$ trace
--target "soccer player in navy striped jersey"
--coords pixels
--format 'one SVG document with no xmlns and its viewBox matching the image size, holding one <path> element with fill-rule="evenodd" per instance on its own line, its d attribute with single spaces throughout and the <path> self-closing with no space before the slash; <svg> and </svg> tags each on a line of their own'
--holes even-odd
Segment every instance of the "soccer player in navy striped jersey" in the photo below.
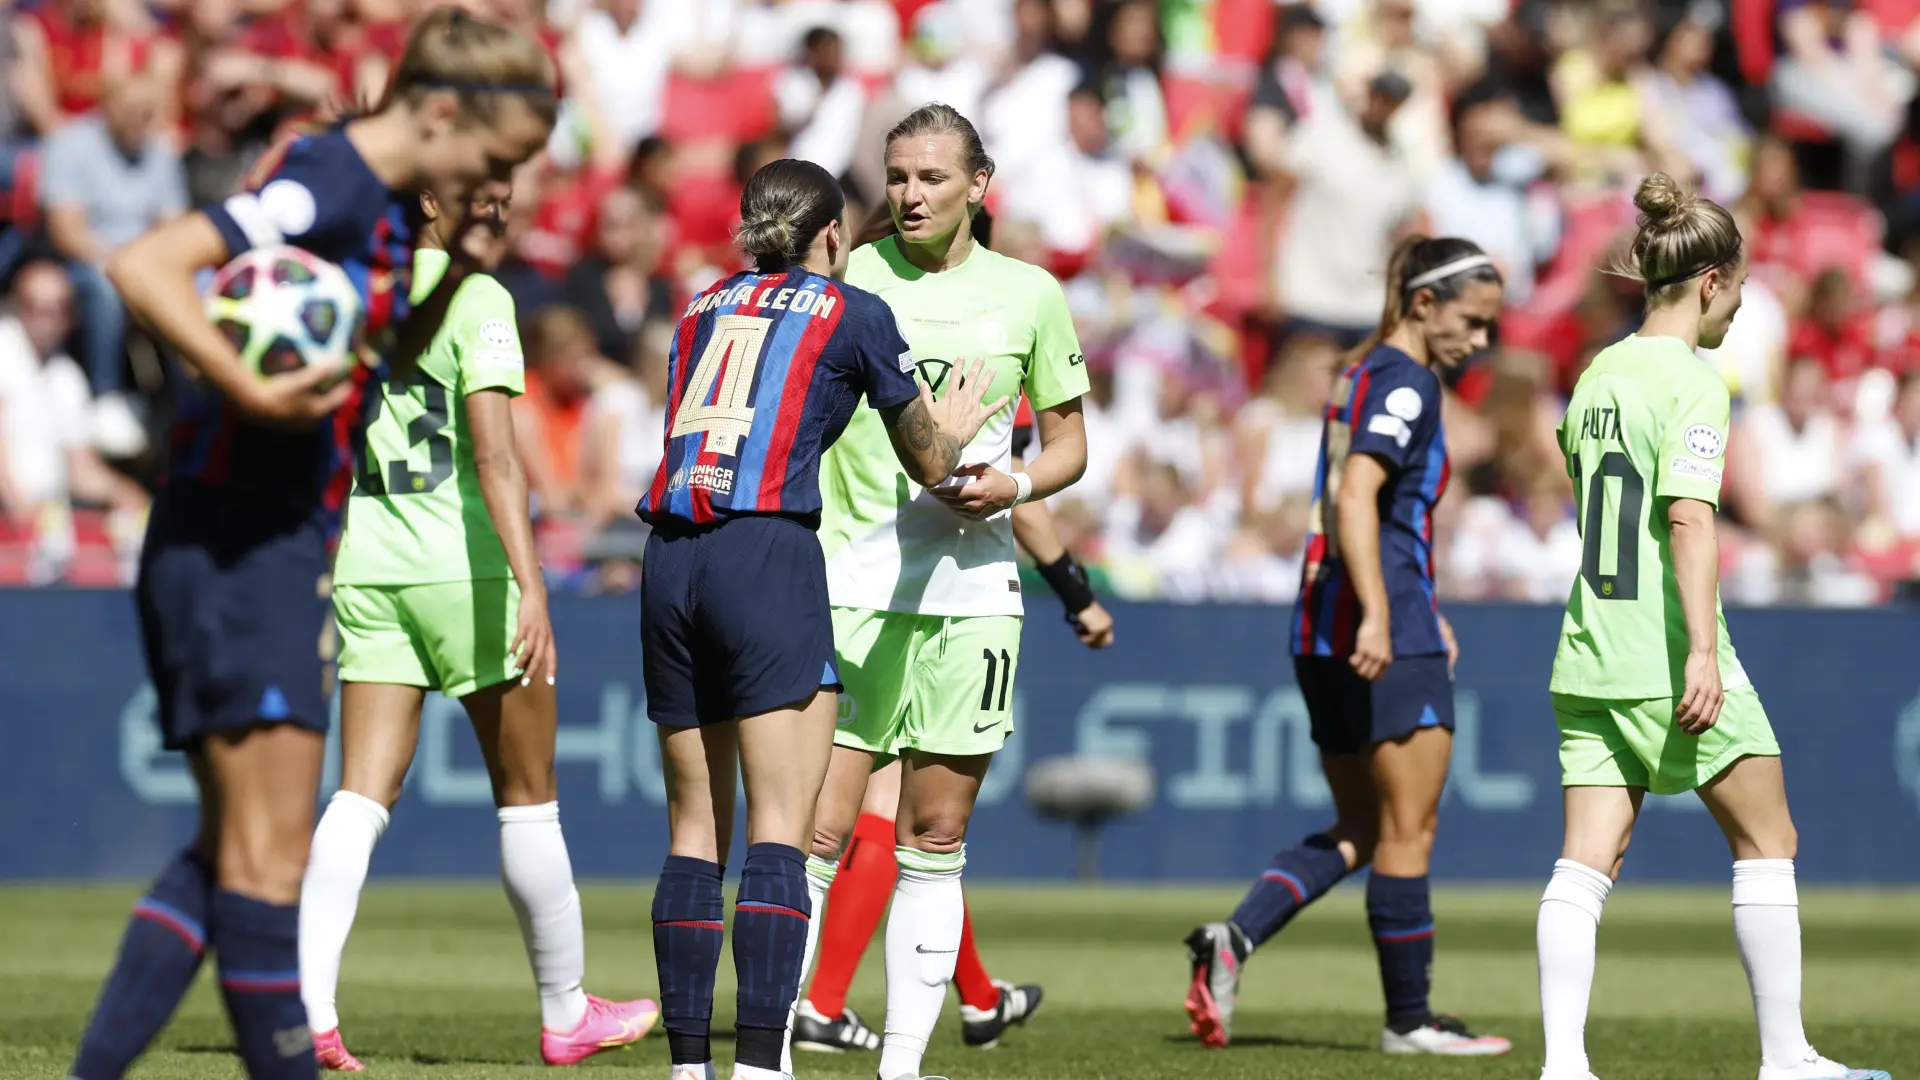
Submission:
<svg viewBox="0 0 1920 1080">
<path fill-rule="evenodd" d="M 108 271 L 133 315 L 152 326 L 199 376 L 174 435 L 171 472 L 153 508 L 135 595 L 165 746 L 185 751 L 201 795 L 200 829 L 138 903 L 71 1071 L 78 1080 L 119 1078 L 166 1023 L 211 947 L 241 1060 L 254 1080 L 313 1077 L 317 1068 L 298 984 L 298 902 L 328 721 L 321 655 L 329 546 L 348 487 L 370 374 L 316 366 L 264 379 L 245 367 L 230 341 L 203 316 L 195 276 L 251 249 L 291 243 L 344 267 L 364 293 L 370 341 L 383 360 L 401 360 L 416 340 L 423 345 L 465 271 L 454 272 L 417 310 L 408 304 L 412 239 L 406 216 L 421 189 L 463 192 L 527 158 L 546 142 L 555 113 L 551 68 L 535 41 L 446 8 L 417 24 L 380 108 L 323 134 L 300 138 L 270 157 L 248 191 L 159 227 L 117 253 Z"/>
<path fill-rule="evenodd" d="M 833 279 L 849 249 L 842 192 L 830 173 L 811 163 L 782 159 L 756 172 L 742 193 L 740 242 L 757 267 L 719 282 L 691 304 L 680 322 L 671 354 L 665 455 L 638 512 L 653 526 L 643 564 L 642 632 L 649 713 L 659 730 L 673 836 L 652 907 L 662 1006 L 676 1080 L 711 1077 L 709 1026 L 724 914 L 721 883 L 732 826 L 736 759 L 748 793 L 747 845 L 735 910 L 733 950 L 738 983 L 735 1078 L 780 1078 L 787 1020 L 798 987 L 811 912 L 804 869 L 814 804 L 824 779 L 835 725 L 839 684 L 820 541 L 819 455 L 841 434 L 863 395 L 884 415 L 898 459 L 921 484 L 935 484 L 952 474 L 964 446 L 1007 399 L 982 404 L 983 366 L 965 367 L 939 402 L 911 377 L 915 360 L 885 303 Z"/>
<path fill-rule="evenodd" d="M 1455 367 L 1485 345 L 1502 301 L 1502 278 L 1487 256 L 1466 240 L 1416 238 L 1398 248 L 1387 269 L 1388 293 L 1379 329 L 1338 381 L 1325 415 L 1309 542 L 1292 634 L 1295 670 L 1338 815 L 1336 825 L 1277 855 L 1227 921 L 1197 927 L 1187 939 L 1193 971 L 1186 1006 L 1195 1032 L 1208 1046 L 1226 1046 L 1240 968 L 1247 956 L 1346 875 L 1371 863 L 1366 903 L 1387 1004 L 1380 1046 L 1386 1052 L 1485 1056 L 1509 1052 L 1508 1039 L 1473 1035 L 1458 1018 L 1433 1014 L 1428 1000 L 1434 940 L 1427 876 L 1432 840 L 1452 745 L 1454 637 L 1438 609 L 1434 584 L 1432 513 L 1449 480 L 1438 367 Z"/>
</svg>

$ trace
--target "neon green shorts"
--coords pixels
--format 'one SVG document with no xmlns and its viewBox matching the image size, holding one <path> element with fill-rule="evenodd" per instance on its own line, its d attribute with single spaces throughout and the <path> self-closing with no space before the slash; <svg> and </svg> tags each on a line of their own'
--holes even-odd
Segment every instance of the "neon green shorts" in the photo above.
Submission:
<svg viewBox="0 0 1920 1080">
<path fill-rule="evenodd" d="M 836 650 L 843 688 L 835 743 L 890 759 L 906 749 L 953 756 L 989 755 L 1000 749 L 1012 731 L 1011 686 L 1018 662 L 1022 617 L 1008 615 L 949 617 L 835 607 L 832 612 Z"/>
<path fill-rule="evenodd" d="M 1685 792 L 1703 786 L 1743 756 L 1778 756 L 1780 751 L 1756 690 L 1750 685 L 1727 692 L 1716 725 L 1698 737 L 1685 735 L 1674 723 L 1675 698 L 1612 700 L 1553 694 L 1552 700 L 1561 736 L 1559 754 L 1564 786 L 1640 787 L 1660 796 Z"/>
<path fill-rule="evenodd" d="M 508 654 L 516 630 L 519 589 L 511 578 L 403 586 L 334 586 L 331 594 L 340 635 L 339 679 L 344 682 L 420 686 L 457 699 L 520 674 Z"/>
</svg>

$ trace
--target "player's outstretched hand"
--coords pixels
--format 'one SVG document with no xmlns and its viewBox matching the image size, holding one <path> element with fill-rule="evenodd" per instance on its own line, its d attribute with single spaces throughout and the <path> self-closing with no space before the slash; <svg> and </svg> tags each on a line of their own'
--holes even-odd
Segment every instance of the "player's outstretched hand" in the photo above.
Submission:
<svg viewBox="0 0 1920 1080">
<path fill-rule="evenodd" d="M 521 677 L 520 684 L 527 687 L 536 678 L 543 678 L 548 686 L 554 685 L 557 678 L 557 653 L 545 595 L 523 591 L 518 610 L 516 632 L 510 655 Z"/>
<path fill-rule="evenodd" d="M 1379 678 L 1392 663 L 1393 657 L 1389 625 L 1385 620 L 1364 615 L 1357 632 L 1354 649 L 1349 662 L 1358 675 L 1369 681 Z"/>
<path fill-rule="evenodd" d="M 950 486 L 946 484 L 929 490 L 933 495 L 958 515 L 974 520 L 983 520 L 1012 507 L 1018 495 L 1018 488 L 1011 476 L 987 464 L 977 463 L 959 466 L 952 474 L 953 479 L 965 479 L 964 484 Z"/>
<path fill-rule="evenodd" d="M 1717 653 L 1691 653 L 1684 668 L 1685 691 L 1675 711 L 1675 723 L 1688 735 L 1697 736 L 1708 730 L 1716 723 L 1724 701 L 1724 697 Z"/>
<path fill-rule="evenodd" d="M 1070 620 L 1080 641 L 1090 649 L 1099 650 L 1112 646 L 1114 639 L 1114 618 L 1100 603 L 1096 601 Z"/>
<path fill-rule="evenodd" d="M 351 380 L 341 378 L 342 364 L 336 363 L 309 365 L 296 370 L 247 381 L 243 392 L 235 397 L 235 405 L 256 420 L 273 425 L 291 427 L 309 427 L 328 417 L 347 402 L 354 389 Z"/>
<path fill-rule="evenodd" d="M 1004 394 L 990 402 L 985 398 L 993 386 L 985 359 L 957 361 L 949 390 L 936 400 L 926 383 L 920 383 L 920 395 L 932 421 L 945 434 L 952 435 L 963 448 L 971 442 L 982 426 L 1008 405 L 1009 397 Z"/>
</svg>

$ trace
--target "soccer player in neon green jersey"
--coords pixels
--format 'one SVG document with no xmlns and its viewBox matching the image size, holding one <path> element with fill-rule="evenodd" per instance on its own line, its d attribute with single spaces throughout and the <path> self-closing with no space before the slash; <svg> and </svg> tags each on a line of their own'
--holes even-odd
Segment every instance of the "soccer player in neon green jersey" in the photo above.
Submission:
<svg viewBox="0 0 1920 1080">
<path fill-rule="evenodd" d="M 581 914 L 557 809 L 553 762 L 556 723 L 554 643 L 528 515 L 527 489 L 514 447 L 509 401 L 524 390 L 524 367 L 512 300 L 495 278 L 475 273 L 460 284 L 437 334 L 409 378 L 386 385 L 368 432 L 334 569 L 333 599 L 340 640 L 343 780 L 315 831 L 303 886 L 299 949 L 303 994 L 321 1066 L 345 1072 L 363 1069 L 340 1039 L 335 999 L 340 962 L 373 849 L 384 830 L 414 753 L 425 694 L 432 689 L 462 701 L 477 734 L 499 809 L 503 882 L 521 926 L 543 1008 L 542 1056 L 549 1064 L 568 1064 L 643 1036 L 659 1014 L 654 1001 L 610 1002 L 583 992 L 584 950 Z M 449 268 L 448 238 L 474 235 L 501 246 L 510 187 L 500 180 L 483 186 L 464 213 L 442 213 L 430 195 L 421 198 L 423 246 L 415 254 L 414 293 L 423 297 Z M 467 215 L 481 215 L 491 229 L 463 228 Z"/>
<path fill-rule="evenodd" d="M 1016 472 L 1011 452 L 1014 409 L 996 416 L 976 435 L 951 479 L 926 491 L 911 482 L 897 464 L 878 413 L 863 406 L 822 463 L 823 542 L 845 698 L 833 758 L 816 813 L 808 882 L 818 911 L 874 766 L 897 757 L 903 760 L 896 830 L 898 873 L 886 935 L 887 1013 L 879 1073 L 882 1080 L 916 1077 L 954 972 L 965 917 L 961 886 L 966 827 L 988 764 L 1011 732 L 1011 686 L 1019 654 L 1022 605 L 1009 510 L 1069 487 L 1085 468 L 1086 442 L 1079 401 L 1089 384 L 1063 292 L 1044 270 L 998 254 L 974 241 L 970 217 L 985 197 L 993 167 L 972 124 L 951 107 L 928 104 L 904 118 L 886 138 L 887 199 L 895 233 L 854 252 L 847 281 L 878 295 L 893 309 L 924 380 L 937 390 L 965 360 L 986 359 L 994 381 L 988 395 L 1025 393 L 1037 413 L 1040 449 Z"/>
<path fill-rule="evenodd" d="M 1724 208 L 1682 190 L 1665 174 L 1653 174 L 1638 189 L 1639 225 L 1625 272 L 1645 283 L 1648 306 L 1641 331 L 1601 352 L 1579 380 L 1558 435 L 1576 491 L 1585 554 L 1569 600 L 1550 685 L 1559 730 L 1566 820 L 1564 846 L 1540 905 L 1537 934 L 1546 1052 L 1542 1080 L 1590 1080 L 1584 1033 L 1601 908 L 1619 870 L 1645 794 L 1696 791 L 1728 838 L 1733 857 L 1732 905 L 1736 938 L 1753 994 L 1762 1054 L 1759 1080 L 1888 1080 L 1885 1072 L 1850 1069 L 1818 1054 L 1804 1035 L 1800 1010 L 1801 954 L 1793 860 L 1797 842 L 1786 799 L 1777 744 L 1759 698 L 1733 651 L 1718 600 L 1715 524 L 1729 420 L 1728 389 L 1694 349 L 1720 345 L 1738 308 L 1747 265 L 1738 228 Z"/>
</svg>

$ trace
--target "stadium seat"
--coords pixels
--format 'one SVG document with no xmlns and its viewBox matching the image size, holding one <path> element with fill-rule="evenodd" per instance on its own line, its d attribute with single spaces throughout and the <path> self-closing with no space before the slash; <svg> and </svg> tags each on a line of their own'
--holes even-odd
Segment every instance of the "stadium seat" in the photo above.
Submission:
<svg viewBox="0 0 1920 1080">
<path fill-rule="evenodd" d="M 1551 317 L 1571 310 L 1586 289 L 1593 273 L 1602 265 L 1609 246 L 1620 232 L 1632 225 L 1634 214 L 1631 202 L 1621 193 L 1611 192 L 1598 195 L 1568 197 L 1563 208 L 1563 238 L 1554 260 L 1539 279 L 1530 308 L 1541 315 Z"/>
<path fill-rule="evenodd" d="M 1774 0 L 1732 0 L 1730 12 L 1731 32 L 1736 54 L 1736 61 L 1745 82 L 1753 86 L 1764 86 L 1769 79 L 1774 59 L 1773 21 L 1776 8 Z"/>
<path fill-rule="evenodd" d="M 28 148 L 19 152 L 14 161 L 11 187 L 0 189 L 0 223 L 10 224 L 24 231 L 37 225 L 40 165 L 38 149 Z"/>
<path fill-rule="evenodd" d="M 1260 194 L 1250 190 L 1243 200 L 1235 222 L 1226 230 L 1210 267 L 1210 272 L 1215 278 L 1223 305 L 1234 314 L 1245 314 L 1259 308 L 1266 279 L 1265 268 L 1261 267 L 1259 238 L 1261 222 Z"/>
<path fill-rule="evenodd" d="M 1222 60 L 1237 60 L 1257 65 L 1264 60 L 1274 34 L 1276 5 L 1270 0 L 1215 0 L 1213 13 L 1214 35 L 1218 57 Z"/>
<path fill-rule="evenodd" d="M 1775 109 L 1768 125 L 1773 132 L 1789 142 L 1800 143 L 1826 143 L 1834 141 L 1833 133 L 1814 118 L 1790 110 Z"/>
<path fill-rule="evenodd" d="M 1250 64 L 1221 64 L 1205 76 L 1167 72 L 1161 80 L 1167 110 L 1169 131 L 1177 141 L 1210 125 L 1230 141 L 1238 141 L 1244 130 L 1245 116 L 1256 90 L 1257 71 Z"/>
<path fill-rule="evenodd" d="M 1793 235 L 1794 265 L 1811 274 L 1830 266 L 1845 270 L 1858 290 L 1871 291 L 1870 273 L 1873 262 L 1880 253 L 1885 232 L 1885 222 L 1880 213 L 1859 197 L 1841 192 L 1807 191 L 1800 195 L 1801 214 Z"/>
<path fill-rule="evenodd" d="M 1731 34 L 1735 47 L 1736 61 L 1744 80 L 1749 86 L 1762 87 L 1767 85 L 1775 58 L 1774 22 L 1777 6 L 1774 0 L 1731 0 Z M 1810 117 L 1788 110 L 1775 108 L 1768 126 L 1782 138 L 1794 143 L 1829 143 L 1835 138 L 1826 127 Z"/>
<path fill-rule="evenodd" d="M 666 84 L 661 135 L 675 143 L 717 139 L 740 143 L 749 142 L 770 134 L 776 126 L 776 113 L 772 90 L 775 68 L 732 69 L 707 80 L 676 72 L 670 75 Z"/>
<path fill-rule="evenodd" d="M 1916 21 L 1920 21 L 1920 0 L 1862 0 L 1855 7 L 1873 19 L 1887 41 L 1896 41 L 1910 30 Z"/>
</svg>

